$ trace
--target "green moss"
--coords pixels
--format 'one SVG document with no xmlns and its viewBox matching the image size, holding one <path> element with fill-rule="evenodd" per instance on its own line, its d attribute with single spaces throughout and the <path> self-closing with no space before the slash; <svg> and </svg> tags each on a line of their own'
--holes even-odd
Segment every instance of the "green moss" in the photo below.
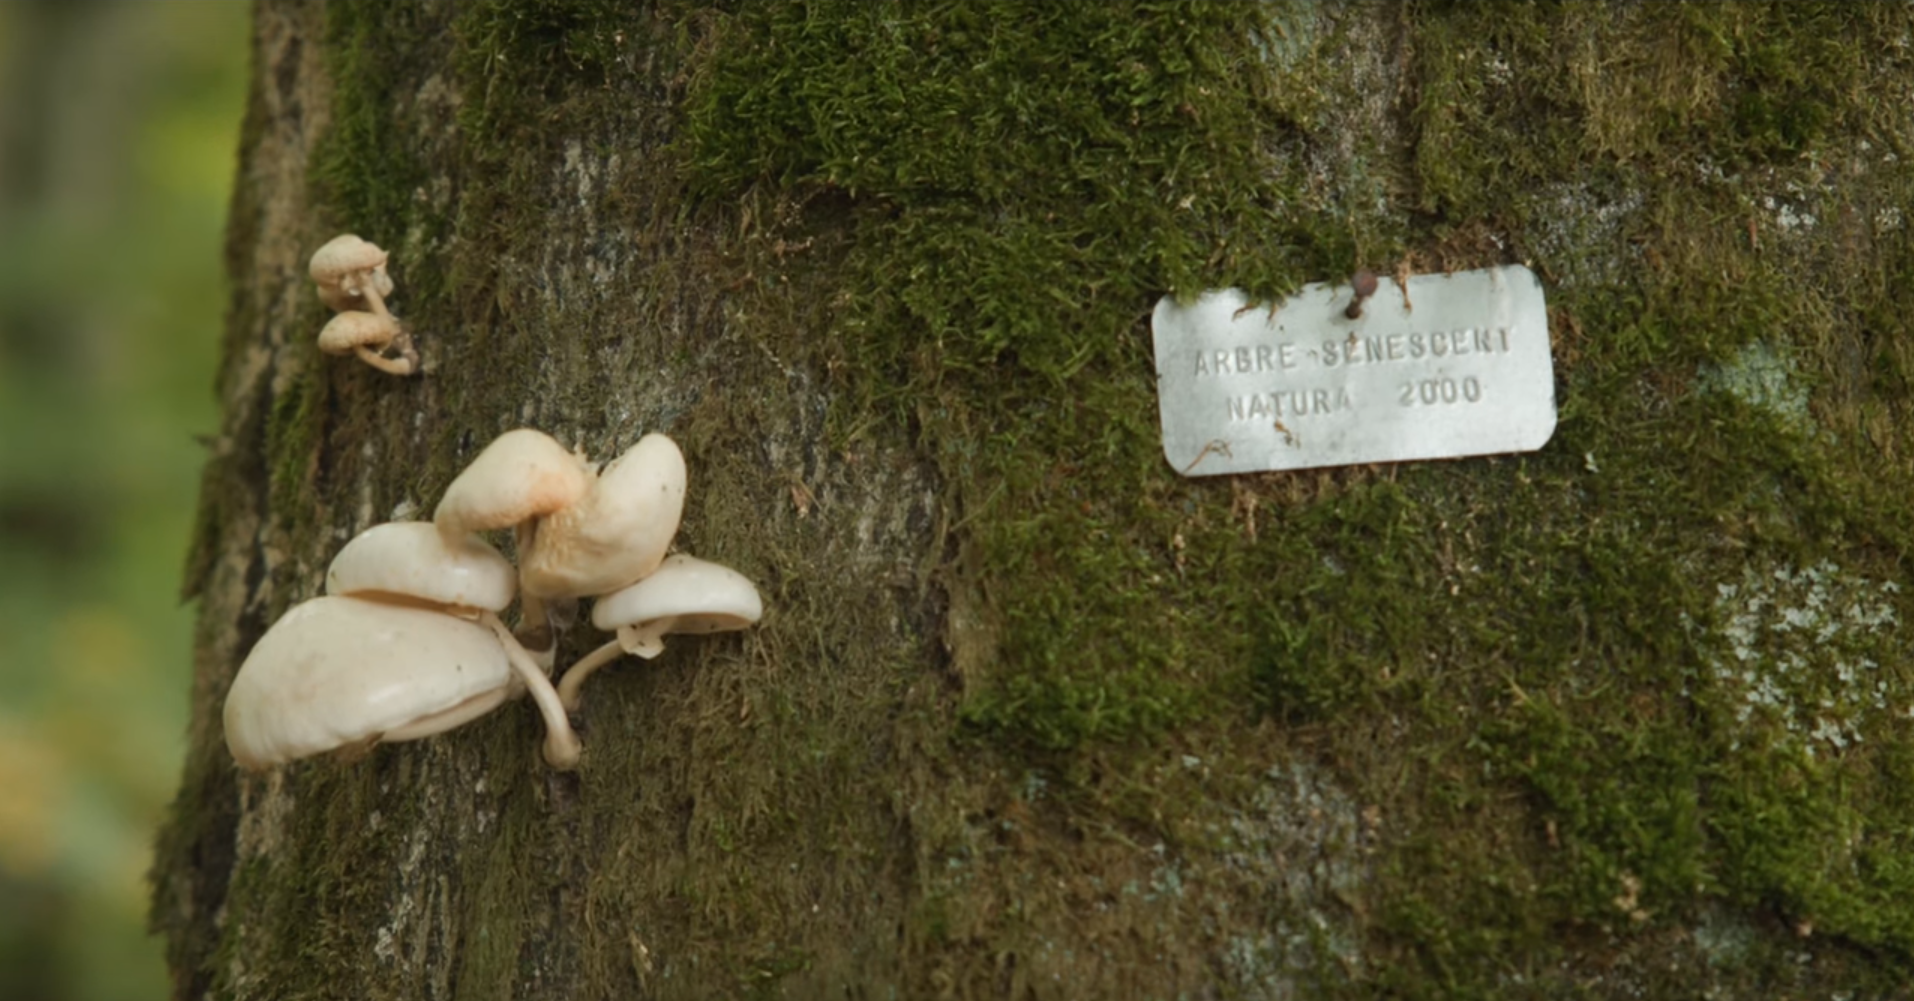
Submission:
<svg viewBox="0 0 1914 1001">
<path fill-rule="evenodd" d="M 268 475 L 268 496 L 275 510 L 284 513 L 293 525 L 310 525 L 312 506 L 309 501 L 327 419 L 328 388 L 323 372 L 309 370 L 272 399 L 270 412 L 265 423 L 264 445 Z"/>
<path fill-rule="evenodd" d="M 1330 721 L 1367 703 L 1405 678 L 1414 678 L 1427 626 L 1418 603 L 1400 599 L 1435 588 L 1433 535 L 1413 501 L 1387 483 L 1353 493 L 1343 504 L 1319 507 L 1293 529 L 1313 540 L 1310 550 L 1272 564 L 1268 572 L 1288 579 L 1269 579 L 1251 613 L 1256 645 L 1247 668 L 1259 708 L 1290 724 Z"/>
<path fill-rule="evenodd" d="M 463 124 L 478 134 L 494 134 L 524 123 L 507 123 L 509 112 L 533 103 L 563 101 L 570 89 L 587 89 L 605 84 L 607 71 L 619 55 L 631 17 L 630 6 L 609 0 L 563 0 L 533 5 L 494 2 L 469 5 L 462 10 L 456 26 L 460 44 L 458 71 L 468 79 L 491 81 Z"/>
<path fill-rule="evenodd" d="M 1414 154 L 1424 207 L 1459 218 L 1496 213 L 1495 204 L 1534 178 L 1574 178 L 1591 152 L 1634 168 L 1699 154 L 1726 171 L 1810 152 L 1833 130 L 1871 131 L 1876 110 L 1858 96 L 1871 82 L 1866 51 L 1895 30 L 1893 14 L 1826 3 L 1688 5 L 1664 12 L 1622 6 L 1497 3 L 1442 6 L 1443 16 L 1417 19 L 1414 36 L 1427 55 L 1416 62 L 1422 96 L 1415 109 L 1419 136 Z"/>
<path fill-rule="evenodd" d="M 1160 667 L 1143 667 L 1090 679 L 1065 673 L 1022 673 L 1011 676 L 964 707 L 960 717 L 966 723 L 1003 739 L 1023 741 L 1040 750 L 1067 751 L 1087 743 L 1155 737 L 1191 716 L 1191 696 L 1185 688 L 1163 679 Z"/>
<path fill-rule="evenodd" d="M 412 215 L 413 193 L 427 177 L 401 132 L 404 127 L 393 98 L 400 93 L 400 80 L 410 64 L 401 50 L 426 36 L 427 8 L 414 7 L 402 12 L 383 12 L 370 5 L 342 4 L 327 10 L 324 42 L 328 71 L 336 86 L 331 130 L 315 152 L 312 175 L 324 203 L 336 206 L 342 223 L 389 247 L 396 242 L 397 226 Z"/>
<path fill-rule="evenodd" d="M 990 567 L 1028 566 L 1028 571 L 993 581 L 1005 661 L 1018 666 L 973 695 L 964 717 L 1007 740 L 1055 750 L 1090 740 L 1124 740 L 1187 720 L 1204 698 L 1187 679 L 1215 675 L 1230 651 L 1193 642 L 1203 618 L 1191 604 L 1164 599 L 1182 588 L 1162 574 L 1179 515 L 1155 508 L 1154 415 L 1133 405 L 1150 397 L 1137 311 L 1157 289 L 1198 291 L 1220 274 L 1256 288 L 1286 288 L 1324 255 L 1285 208 L 1286 188 L 1269 184 L 1240 153 L 1273 142 L 1283 127 L 1246 75 L 1228 68 L 1253 56 L 1259 18 L 1227 7 L 1138 5 L 1115 16 L 1101 5 L 1004 6 L 945 4 L 915 9 L 841 8 L 824 17 L 796 9 L 746 8 L 725 24 L 721 62 L 689 108 L 693 188 L 712 193 L 769 181 L 847 201 L 854 233 L 838 305 L 840 337 L 825 353 L 842 357 L 858 405 L 844 424 L 873 409 L 923 426 L 925 441 L 966 441 L 962 428 L 990 428 L 974 453 L 944 458 L 965 509 L 984 505 L 973 541 Z M 1181 606 L 1186 614 L 1157 633 L 1102 628 Z"/>
<path fill-rule="evenodd" d="M 1906 968 L 1905 803 L 1878 783 L 1902 739 L 1898 722 L 1863 713 L 1854 724 L 1868 749 L 1801 761 L 1802 742 L 1765 745 L 1735 713 L 1746 692 L 1722 679 L 1720 585 L 1827 559 L 1864 578 L 1900 565 L 1914 536 L 1885 484 L 1907 484 L 1900 315 L 1888 305 L 1909 251 L 1899 226 L 1835 222 L 1902 204 L 1914 187 L 1905 168 L 1858 143 L 1904 149 L 1885 79 L 1910 68 L 1885 42 L 1910 28 L 1906 11 L 1833 5 L 1417 5 L 1403 9 L 1407 136 L 1392 148 L 1372 93 L 1334 58 L 1370 42 L 1358 18 L 1315 20 L 1225 6 L 1017 9 L 969 4 L 729 12 L 689 106 L 691 185 L 707 199 L 777 189 L 812 208 L 774 232 L 788 242 L 834 234 L 844 250 L 826 339 L 807 348 L 849 391 L 838 432 L 850 443 L 874 419 L 910 422 L 937 460 L 961 519 L 959 567 L 988 605 L 992 644 L 958 711 L 975 743 L 1026 763 L 1084 759 L 1123 771 L 1111 748 L 1240 732 L 1272 716 L 1403 824 L 1369 899 L 1387 902 L 1367 929 L 1373 981 L 1410 995 L 1518 996 L 1593 929 L 1654 954 L 1680 955 L 1669 932 L 1722 901 L 1816 928 L 1812 947 L 1831 976 L 1866 985 L 1877 948 Z M 1158 457 L 1145 315 L 1154 296 L 1233 284 L 1270 294 L 1380 260 L 1376 248 L 1455 268 L 1526 259 L 1549 280 L 1563 422 L 1540 456 L 1332 474 L 1182 481 Z M 1718 389 L 1717 373 L 1777 344 L 1819 430 Z M 1161 815 L 1167 797 L 1121 807 L 1090 787 L 1069 798 L 1075 817 Z M 1864 638 L 1886 693 L 1908 690 L 1887 646 L 1899 628 Z M 927 940 L 949 937 L 950 909 L 925 914 Z M 1834 690 L 1809 686 L 1790 698 L 1812 707 Z M 1759 963 L 1716 983 L 1761 983 Z"/>
</svg>

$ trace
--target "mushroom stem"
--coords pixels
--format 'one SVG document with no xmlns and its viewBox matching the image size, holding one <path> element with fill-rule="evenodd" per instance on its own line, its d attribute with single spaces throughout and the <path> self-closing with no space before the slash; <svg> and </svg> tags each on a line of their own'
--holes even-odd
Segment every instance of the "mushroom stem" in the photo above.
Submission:
<svg viewBox="0 0 1914 1001">
<path fill-rule="evenodd" d="M 373 273 L 367 271 L 356 286 L 358 292 L 374 315 L 390 319 L 399 332 L 388 345 L 399 356 L 395 359 L 387 359 L 381 354 L 370 353 L 364 348 L 359 349 L 360 357 L 381 370 L 397 375 L 408 375 L 418 370 L 419 358 L 410 336 L 398 319 L 390 313 L 378 288 L 378 282 Z"/>
<path fill-rule="evenodd" d="M 550 681 L 525 649 L 492 611 L 486 611 L 479 620 L 497 635 L 506 650 L 508 658 L 533 698 L 547 726 L 547 735 L 543 751 L 546 762 L 557 770 L 566 771 L 576 768 L 581 754 L 581 744 Z"/>
<path fill-rule="evenodd" d="M 356 286 L 357 293 L 366 300 L 370 312 L 382 317 L 393 318 L 385 304 L 377 286 L 378 284 L 372 272 L 368 271 L 363 274 Z"/>
<path fill-rule="evenodd" d="M 585 679 L 592 673 L 616 660 L 624 652 L 619 639 L 613 639 L 573 664 L 560 679 L 557 690 L 560 702 L 568 711 L 578 710 L 581 700 L 579 692 Z"/>
<path fill-rule="evenodd" d="M 533 646 L 526 648 L 548 677 L 555 665 L 557 642 L 549 611 L 542 599 L 520 588 L 519 596 L 521 605 L 520 627 Z M 516 550 L 521 563 L 532 542 L 536 529 L 536 521 L 528 520 L 519 523 L 514 530 Z"/>
<path fill-rule="evenodd" d="M 403 376 L 412 374 L 416 366 L 416 354 L 406 350 L 399 359 L 388 359 L 367 345 L 359 345 L 354 349 L 360 358 L 369 364 L 389 374 Z"/>
</svg>

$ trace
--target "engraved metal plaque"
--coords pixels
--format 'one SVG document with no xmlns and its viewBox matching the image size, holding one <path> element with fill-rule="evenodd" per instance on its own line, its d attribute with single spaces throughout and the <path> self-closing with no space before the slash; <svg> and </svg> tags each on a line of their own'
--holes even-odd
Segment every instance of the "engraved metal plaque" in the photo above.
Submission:
<svg viewBox="0 0 1914 1001">
<path fill-rule="evenodd" d="M 1350 285 L 1312 284 L 1280 304 L 1251 306 L 1238 290 L 1211 291 L 1185 307 L 1166 297 L 1154 308 L 1153 329 L 1165 458 L 1180 474 L 1194 476 L 1532 451 L 1546 444 L 1557 423 L 1544 291 L 1534 273 L 1519 265 L 1442 275 L 1413 275 L 1406 285 L 1384 277 L 1354 320 L 1345 315 L 1354 295 Z"/>
</svg>

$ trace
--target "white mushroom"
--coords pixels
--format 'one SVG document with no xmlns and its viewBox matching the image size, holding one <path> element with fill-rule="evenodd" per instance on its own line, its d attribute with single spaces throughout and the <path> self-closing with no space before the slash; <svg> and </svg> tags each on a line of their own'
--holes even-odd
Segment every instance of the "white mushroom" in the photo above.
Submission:
<svg viewBox="0 0 1914 1001">
<path fill-rule="evenodd" d="M 683 454 L 668 436 L 648 433 L 601 472 L 584 498 L 542 519 L 528 549 L 520 553 L 520 587 L 525 593 L 547 599 L 601 595 L 632 584 L 659 568 L 681 521 L 687 476 Z"/>
<path fill-rule="evenodd" d="M 451 729 L 494 709 L 513 693 L 513 670 L 506 652 L 491 631 L 478 624 L 426 609 L 386 604 L 347 597 L 319 597 L 289 610 L 256 644 L 243 663 L 227 695 L 223 711 L 225 734 L 230 751 L 241 767 L 256 770 L 356 743 L 416 739 Z"/>
<path fill-rule="evenodd" d="M 402 376 L 412 374 L 418 367 L 418 356 L 396 319 L 389 315 L 347 310 L 338 314 L 323 327 L 317 342 L 321 350 L 334 355 L 356 354 L 365 362 L 390 374 Z M 399 353 L 397 358 L 388 358 L 381 352 L 389 346 Z"/>
<path fill-rule="evenodd" d="M 540 519 L 573 506 L 589 492 L 594 476 L 585 461 L 542 432 L 523 428 L 505 432 L 488 445 L 450 484 L 432 516 L 440 532 L 454 540 L 480 530 L 515 528 L 517 550 L 522 561 L 531 547 Z M 528 642 L 548 669 L 555 647 L 549 616 L 540 596 L 527 592 L 523 597 L 522 619 Z"/>
<path fill-rule="evenodd" d="M 519 526 L 567 508 L 588 494 L 594 478 L 584 461 L 548 435 L 533 429 L 521 428 L 505 432 L 491 442 L 451 483 L 434 512 L 433 519 L 440 531 L 453 539 L 477 531 Z"/>
<path fill-rule="evenodd" d="M 576 766 L 582 749 L 545 672 L 496 615 L 510 604 L 515 592 L 512 565 L 488 545 L 471 535 L 449 539 L 429 522 L 403 522 L 377 525 L 354 538 L 335 557 L 327 572 L 327 593 L 391 603 L 418 604 L 443 613 L 474 620 L 496 634 L 521 682 L 532 696 L 548 728 L 544 756 L 551 766 L 566 771 Z"/>
<path fill-rule="evenodd" d="M 383 298 L 393 291 L 393 283 L 386 270 L 388 252 L 355 235 L 346 234 L 329 241 L 315 252 L 309 263 L 309 273 L 318 287 L 321 299 L 335 311 L 366 309 L 376 313 L 385 313 Z"/>
<path fill-rule="evenodd" d="M 664 560 L 658 570 L 637 583 L 598 599 L 593 610 L 592 621 L 601 630 L 617 632 L 617 638 L 579 660 L 561 678 L 557 693 L 567 710 L 578 709 L 580 687 L 590 674 L 625 652 L 650 660 L 664 651 L 663 636 L 670 634 L 696 634 L 743 629 L 757 622 L 762 616 L 762 601 L 754 585 L 746 577 L 727 567 L 685 555 L 675 555 Z"/>
<path fill-rule="evenodd" d="M 419 360 L 410 338 L 384 301 L 394 287 L 385 269 L 388 253 L 355 235 L 347 234 L 331 240 L 314 253 L 308 269 L 327 305 L 340 313 L 320 332 L 320 349 L 336 354 L 356 352 L 362 360 L 392 375 L 410 375 L 419 369 Z M 399 357 L 387 358 L 382 352 L 389 345 Z"/>
</svg>

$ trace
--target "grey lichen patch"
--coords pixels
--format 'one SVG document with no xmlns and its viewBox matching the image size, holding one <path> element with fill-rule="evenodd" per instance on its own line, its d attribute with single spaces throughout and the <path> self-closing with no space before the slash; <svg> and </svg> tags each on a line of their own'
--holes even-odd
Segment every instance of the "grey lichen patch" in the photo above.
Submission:
<svg viewBox="0 0 1914 1001">
<path fill-rule="evenodd" d="M 1699 371 L 1697 386 L 1700 390 L 1726 393 L 1751 407 L 1769 414 L 1783 427 L 1803 437 L 1812 437 L 1818 430 L 1809 409 L 1809 392 L 1787 352 L 1768 341 L 1755 341 L 1741 347 L 1726 361 L 1716 364 L 1704 364 Z"/>
<path fill-rule="evenodd" d="M 1516 194 L 1515 200 L 1527 222 L 1525 251 L 1533 253 L 1544 268 L 1552 284 L 1563 289 L 1599 288 L 1625 280 L 1629 272 L 1641 267 L 1641 250 L 1626 239 L 1632 226 L 1639 225 L 1644 195 L 1637 189 L 1579 179 Z"/>
<path fill-rule="evenodd" d="M 1321 4 L 1315 0 L 1268 0 L 1268 23 L 1253 31 L 1252 39 L 1260 56 L 1276 72 L 1295 71 L 1302 59 L 1313 51 L 1320 28 Z"/>
<path fill-rule="evenodd" d="M 1705 907 L 1689 931 L 1697 949 L 1712 967 L 1731 968 L 1741 966 L 1761 944 L 1758 932 L 1744 914 L 1718 906 Z"/>
<path fill-rule="evenodd" d="M 1770 213 L 1775 227 L 1785 235 L 1792 235 L 1798 231 L 1805 233 L 1814 229 L 1818 221 L 1814 213 L 1808 209 L 1806 193 L 1791 185 L 1792 189 L 1778 198 L 1774 195 L 1765 195 L 1760 198 L 1760 206 Z"/>
<path fill-rule="evenodd" d="M 1880 659 L 1897 655 L 1899 583 L 1866 579 L 1825 561 L 1803 568 L 1747 569 L 1739 582 L 1717 584 L 1714 633 L 1721 649 L 1706 662 L 1712 683 L 1728 694 L 1737 730 L 1730 747 L 1737 750 L 1744 742 L 1779 745 L 1808 757 L 1837 756 L 1861 744 L 1887 713 L 1900 711 L 1889 702 L 1890 684 Z"/>
<path fill-rule="evenodd" d="M 1366 266 L 1380 269 L 1393 265 L 1405 251 L 1403 222 L 1390 206 L 1404 183 L 1399 159 L 1404 145 L 1405 62 L 1400 56 L 1405 41 L 1399 24 L 1363 15 L 1355 8 L 1310 2 L 1282 2 L 1267 5 L 1269 21 L 1256 35 L 1260 51 L 1270 63 L 1271 102 L 1298 125 L 1298 132 L 1270 143 L 1269 154 L 1282 172 L 1308 179 L 1284 210 L 1294 226 L 1324 240 L 1331 267 L 1340 272 Z"/>
<path fill-rule="evenodd" d="M 1364 966 L 1359 903 L 1369 891 L 1381 816 L 1375 807 L 1365 811 L 1345 789 L 1317 766 L 1294 762 L 1269 766 L 1242 809 L 1207 823 L 1223 872 L 1218 884 L 1231 887 L 1240 909 L 1266 916 L 1259 930 L 1232 935 L 1222 952 L 1219 969 L 1224 981 L 1247 998 L 1299 997 L 1299 980 L 1359 978 Z"/>
</svg>

